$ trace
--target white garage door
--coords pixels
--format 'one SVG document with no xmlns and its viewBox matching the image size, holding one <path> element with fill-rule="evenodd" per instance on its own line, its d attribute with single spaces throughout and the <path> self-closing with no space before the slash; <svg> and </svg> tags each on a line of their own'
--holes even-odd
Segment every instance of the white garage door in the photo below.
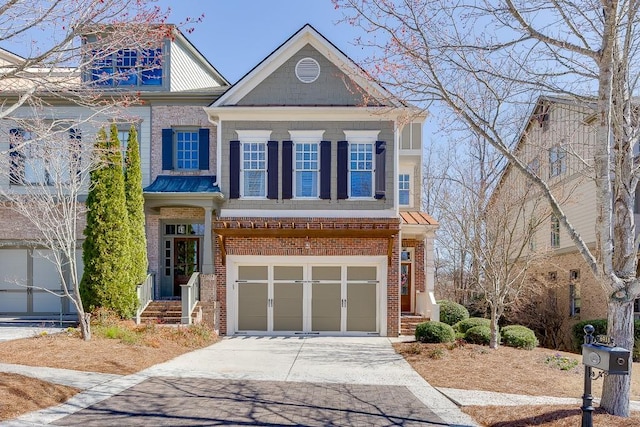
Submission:
<svg viewBox="0 0 640 427">
<path fill-rule="evenodd" d="M 322 334 L 377 334 L 381 332 L 380 323 L 381 287 L 381 279 L 387 275 L 378 264 L 360 265 L 347 264 L 329 265 L 316 263 L 300 263 L 290 266 L 291 258 L 277 262 L 262 264 L 235 263 L 232 269 L 233 280 L 228 289 L 232 289 L 233 310 L 229 310 L 230 333 L 267 334 Z"/>
</svg>

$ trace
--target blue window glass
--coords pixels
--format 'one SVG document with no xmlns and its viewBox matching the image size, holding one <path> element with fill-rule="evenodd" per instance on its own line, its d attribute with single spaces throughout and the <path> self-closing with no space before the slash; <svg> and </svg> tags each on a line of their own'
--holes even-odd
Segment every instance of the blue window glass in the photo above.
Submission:
<svg viewBox="0 0 640 427">
<path fill-rule="evenodd" d="M 373 143 L 353 143 L 349 145 L 350 155 L 349 159 L 350 179 L 350 197 L 373 197 Z"/>
<path fill-rule="evenodd" d="M 176 131 L 176 163 L 177 169 L 188 170 L 198 169 L 199 163 L 199 140 L 197 131 Z"/>
<path fill-rule="evenodd" d="M 113 79 L 112 79 L 114 72 L 113 63 L 113 59 L 112 54 L 104 57 L 100 57 L 100 53 L 96 51 L 92 51 L 92 55 L 97 58 L 93 62 L 93 66 L 91 72 L 91 78 L 94 83 L 98 85 L 113 85 Z"/>
<path fill-rule="evenodd" d="M 135 50 L 119 50 L 116 55 L 116 70 L 117 74 L 116 79 L 118 85 L 137 85 L 138 78 L 137 71 L 137 60 L 138 52 Z"/>
<path fill-rule="evenodd" d="M 162 85 L 162 49 L 145 49 L 141 55 L 141 84 L 148 86 L 153 85 L 155 86 Z"/>
<path fill-rule="evenodd" d="M 295 144 L 295 197 L 318 197 L 318 155 L 319 143 Z"/>
<path fill-rule="evenodd" d="M 242 145 L 243 155 L 243 159 L 242 163 L 243 169 L 243 197 L 266 197 L 266 143 L 245 143 Z"/>
<path fill-rule="evenodd" d="M 91 70 L 91 79 L 96 85 L 107 86 L 158 86 L 162 85 L 163 68 L 162 55 L 162 49 L 145 49 L 141 50 L 133 49 L 126 49 L 120 50 L 116 53 L 102 56 L 99 51 L 92 51 L 94 58 Z"/>
<path fill-rule="evenodd" d="M 406 206 L 410 204 L 410 178 L 409 174 L 400 174 L 398 179 L 399 187 L 399 204 Z"/>
</svg>

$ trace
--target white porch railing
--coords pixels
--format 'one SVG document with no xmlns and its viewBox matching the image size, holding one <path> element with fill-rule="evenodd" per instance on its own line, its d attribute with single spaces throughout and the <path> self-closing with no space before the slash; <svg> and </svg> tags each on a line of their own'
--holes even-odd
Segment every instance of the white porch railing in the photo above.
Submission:
<svg viewBox="0 0 640 427">
<path fill-rule="evenodd" d="M 142 313 L 153 299 L 153 295 L 155 279 L 155 274 L 149 273 L 143 283 L 137 285 L 138 307 L 136 311 L 136 324 L 141 324 L 141 315 Z"/>
<path fill-rule="evenodd" d="M 194 272 L 186 285 L 181 285 L 181 293 L 182 309 L 181 324 L 192 324 L 192 313 L 200 299 L 200 272 Z"/>
</svg>

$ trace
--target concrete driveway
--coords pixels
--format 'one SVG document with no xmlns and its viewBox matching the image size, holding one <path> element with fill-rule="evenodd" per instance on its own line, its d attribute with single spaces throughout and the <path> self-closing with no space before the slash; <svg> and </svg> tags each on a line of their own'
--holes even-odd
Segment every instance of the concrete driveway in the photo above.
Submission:
<svg viewBox="0 0 640 427">
<path fill-rule="evenodd" d="M 219 425 L 378 426 L 398 425 L 409 426 L 476 425 L 446 398 L 427 383 L 393 350 L 389 339 L 377 337 L 358 338 L 338 337 L 232 337 L 206 348 L 183 355 L 171 361 L 154 366 L 137 374 L 117 379 L 82 393 L 55 411 L 55 415 L 47 420 L 31 417 L 21 418 L 31 425 L 51 424 L 69 426 L 152 425 L 156 426 L 199 425 Z"/>
<path fill-rule="evenodd" d="M 43 334 L 49 334 L 62 332 L 67 326 L 60 322 L 50 321 L 15 321 L 11 319 L 0 319 L 0 342 L 17 339 L 33 337 Z"/>
</svg>

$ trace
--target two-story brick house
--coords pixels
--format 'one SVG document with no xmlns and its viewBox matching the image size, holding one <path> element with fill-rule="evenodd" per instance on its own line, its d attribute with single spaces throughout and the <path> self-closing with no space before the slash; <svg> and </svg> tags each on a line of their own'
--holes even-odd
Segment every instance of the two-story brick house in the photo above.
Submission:
<svg viewBox="0 0 640 427">
<path fill-rule="evenodd" d="M 221 330 L 230 333 L 342 333 L 398 335 L 401 310 L 413 312 L 417 303 L 430 308 L 424 301 L 416 302 L 414 282 L 426 297 L 426 266 L 432 259 L 425 248 L 433 234 L 435 222 L 425 214 L 399 216 L 400 203 L 408 209 L 419 206 L 422 116 L 404 126 L 403 118 L 417 113 L 371 82 L 354 63 L 309 25 L 302 28 L 205 110 L 211 121 L 217 124 L 219 171 L 218 183 L 226 196 L 213 227 L 216 237 L 216 276 Z M 404 278 L 404 298 L 401 302 L 401 273 Z"/>
</svg>

